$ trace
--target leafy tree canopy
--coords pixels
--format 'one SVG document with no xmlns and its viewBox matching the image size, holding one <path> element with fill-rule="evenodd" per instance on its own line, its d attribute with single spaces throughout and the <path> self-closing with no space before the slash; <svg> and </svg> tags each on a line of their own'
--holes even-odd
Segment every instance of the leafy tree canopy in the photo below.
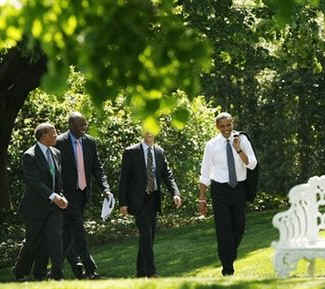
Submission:
<svg viewBox="0 0 325 289">
<path fill-rule="evenodd" d="M 0 49 L 12 48 L 23 40 L 28 50 L 39 44 L 47 59 L 47 72 L 42 81 L 42 87 L 49 92 L 62 93 L 66 87 L 70 64 L 74 65 L 87 76 L 87 90 L 96 104 L 100 105 L 107 98 L 114 100 L 121 92 L 125 95 L 136 116 L 144 122 L 144 126 L 154 132 L 158 132 L 159 128 L 158 118 L 163 114 L 170 114 L 177 103 L 177 89 L 183 89 L 191 99 L 200 91 L 200 73 L 208 70 L 211 65 L 210 56 L 212 52 L 210 46 L 194 29 L 187 26 L 179 15 L 182 7 L 175 4 L 173 0 L 104 0 L 100 1 L 90 0 L 69 1 L 65 0 L 17 0 L 8 2 L 0 9 Z M 187 110 L 181 108 L 172 113 L 175 123 L 184 123 L 188 116 Z"/>
</svg>

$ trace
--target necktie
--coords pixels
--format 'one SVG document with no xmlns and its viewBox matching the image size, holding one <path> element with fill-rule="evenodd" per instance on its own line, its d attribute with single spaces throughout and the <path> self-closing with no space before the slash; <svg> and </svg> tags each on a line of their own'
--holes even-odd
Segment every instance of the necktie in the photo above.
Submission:
<svg viewBox="0 0 325 289">
<path fill-rule="evenodd" d="M 50 170 L 50 171 L 52 178 L 52 189 L 54 192 L 55 188 L 55 167 L 53 159 L 49 148 L 46 151 L 47 159 Z"/>
<path fill-rule="evenodd" d="M 154 181 L 153 166 L 153 162 L 152 149 L 150 146 L 147 151 L 147 185 L 146 192 L 149 194 L 153 192 L 154 190 Z"/>
<path fill-rule="evenodd" d="M 228 174 L 229 173 L 229 184 L 233 189 L 237 184 L 237 180 L 235 166 L 234 158 L 231 146 L 229 140 L 227 140 L 226 150 L 227 152 Z"/>
<path fill-rule="evenodd" d="M 78 177 L 78 186 L 80 190 L 84 190 L 86 187 L 87 186 L 85 173 L 84 162 L 83 153 L 81 144 L 81 140 L 77 140 L 76 143 L 76 152 L 77 160 L 76 158 Z"/>
</svg>

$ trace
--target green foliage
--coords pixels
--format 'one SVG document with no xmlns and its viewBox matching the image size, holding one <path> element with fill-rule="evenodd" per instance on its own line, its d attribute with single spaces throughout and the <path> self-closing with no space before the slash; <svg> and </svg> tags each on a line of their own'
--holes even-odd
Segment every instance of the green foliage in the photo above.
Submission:
<svg viewBox="0 0 325 289">
<path fill-rule="evenodd" d="M 250 134 L 256 148 L 260 162 L 260 190 L 265 192 L 286 194 L 292 186 L 307 181 L 310 176 L 324 174 L 324 124 L 323 109 L 325 105 L 323 68 L 325 64 L 324 51 L 324 6 L 321 1 L 319 6 L 305 5 L 305 1 L 300 1 L 299 10 L 285 27 L 273 27 L 274 11 L 256 0 L 254 5 L 245 5 L 250 1 L 222 1 L 223 5 L 219 6 L 220 1 L 184 1 L 179 1 L 183 6 L 183 16 L 191 26 L 201 31 L 215 48 L 213 56 L 213 66 L 210 72 L 202 77 L 203 96 L 215 106 L 221 106 L 222 110 L 229 111 L 236 119 L 236 128 Z M 289 5 L 294 1 L 277 1 L 284 5 Z"/>
<path fill-rule="evenodd" d="M 9 149 L 9 170 L 11 203 L 13 204 L 13 210 L 8 212 L 1 212 L 1 218 L 3 226 L 3 245 L 0 249 L 5 255 L 2 262 L 9 262 L 23 236 L 21 228 L 22 222 L 17 213 L 24 190 L 22 182 L 21 159 L 23 152 L 35 142 L 33 134 L 35 127 L 40 123 L 46 121 L 52 122 L 60 134 L 68 129 L 67 124 L 67 117 L 70 112 L 77 110 L 84 113 L 90 124 L 89 133 L 97 138 L 99 152 L 113 193 L 117 196 L 121 161 L 123 150 L 128 146 L 142 140 L 142 122 L 132 119 L 132 113 L 127 105 L 127 99 L 120 94 L 113 105 L 111 101 L 105 101 L 101 110 L 102 117 L 98 117 L 98 111 L 86 94 L 84 86 L 86 81 L 82 74 L 76 72 L 72 69 L 68 83 L 68 90 L 64 93 L 65 97 L 58 98 L 54 95 L 49 95 L 38 89 L 31 94 L 17 118 Z M 184 92 L 179 91 L 174 95 L 178 101 L 174 110 L 181 113 L 185 109 L 190 111 L 189 121 L 181 131 L 170 125 L 176 120 L 169 117 L 160 118 L 161 132 L 156 141 L 165 149 L 178 184 L 185 200 L 184 206 L 180 212 L 181 215 L 192 215 L 196 210 L 196 198 L 200 164 L 205 142 L 215 133 L 214 122 L 214 109 L 210 109 L 202 97 L 197 98 L 191 103 L 186 97 Z M 95 234 L 99 240 L 107 234 L 107 228 L 101 223 L 100 215 L 102 200 L 101 192 L 95 191 L 92 202 L 86 213 L 87 219 L 87 230 L 90 235 Z M 117 203 L 117 208 L 113 214 L 112 229 L 114 234 L 135 230 L 132 226 L 125 226 L 125 222 L 120 217 Z M 175 210 L 169 195 L 163 202 L 166 214 Z M 6 226 L 11 222 L 11 226 Z"/>
<path fill-rule="evenodd" d="M 288 0 L 284 1 L 278 0 L 262 0 L 263 3 L 271 9 L 275 15 L 272 21 L 274 24 L 275 28 L 280 28 L 280 29 L 284 28 L 286 24 L 291 24 L 296 21 L 302 11 L 305 7 L 318 8 L 316 7 L 323 8 L 324 3 L 320 5 L 321 0 Z"/>
<path fill-rule="evenodd" d="M 0 212 L 1 228 L 2 236 L 0 240 L 0 253 L 3 257 L 0 266 L 11 263 L 17 252 L 17 248 L 24 236 L 22 221 L 17 213 L 20 201 L 24 191 L 22 182 L 21 159 L 23 152 L 35 142 L 33 132 L 36 126 L 41 122 L 48 121 L 53 122 L 60 134 L 68 129 L 67 124 L 67 115 L 74 110 L 82 111 L 89 121 L 89 133 L 97 139 L 99 152 L 113 193 L 117 196 L 122 152 L 128 146 L 141 140 L 142 125 L 140 121 L 135 120 L 124 96 L 120 95 L 116 100 L 114 104 L 110 101 L 106 101 L 100 111 L 102 115 L 98 117 L 99 112 L 85 93 L 85 79 L 82 74 L 77 72 L 72 67 L 68 83 L 68 90 L 64 93 L 65 97 L 58 98 L 53 95 L 49 95 L 39 89 L 35 90 L 24 105 L 16 121 L 9 150 L 9 163 L 10 193 L 13 210 L 5 212 Z M 171 198 L 167 192 L 163 201 L 163 215 L 160 221 L 167 226 L 195 222 L 198 216 L 197 205 L 198 180 L 203 152 L 206 143 L 216 132 L 214 117 L 220 107 L 213 108 L 201 97 L 197 97 L 191 103 L 186 97 L 185 92 L 177 91 L 174 96 L 178 100 L 173 111 L 180 113 L 189 110 L 188 121 L 181 129 L 176 128 L 171 124 L 176 120 L 169 116 L 160 117 L 161 132 L 157 137 L 157 143 L 165 149 L 169 164 L 173 171 L 184 201 L 182 208 L 177 212 L 178 218 Z M 102 199 L 101 192 L 95 190 L 92 202 L 86 211 L 86 229 L 94 243 L 98 244 L 104 242 L 113 235 L 119 238 L 134 233 L 135 228 L 131 218 L 120 218 L 117 204 L 110 222 L 103 223 L 100 218 Z M 264 194 L 259 196 L 255 203 L 250 205 L 250 209 L 259 211 L 272 208 L 279 208 L 282 203 L 275 198 Z M 213 210 L 209 204 L 209 213 Z"/>
<path fill-rule="evenodd" d="M 139 118 L 152 132 L 159 133 L 159 124 L 158 120 L 162 113 L 169 113 L 173 110 L 176 100 L 176 95 L 172 93 L 179 88 L 185 91 L 191 100 L 199 92 L 200 88 L 199 80 L 201 71 L 209 70 L 211 49 L 206 40 L 200 38 L 196 30 L 185 25 L 178 13 L 173 0 L 156 1 L 146 0 L 118 1 L 113 0 L 97 1 L 90 0 L 76 1 L 57 0 L 53 1 L 33 0 L 20 1 L 21 5 L 6 5 L 0 9 L 0 49 L 13 47 L 23 39 L 29 48 L 39 44 L 49 60 L 47 66 L 48 70 L 42 82 L 42 86 L 50 93 L 62 94 L 67 87 L 67 81 L 70 65 L 75 65 L 85 74 L 87 91 L 99 108 L 106 98 L 114 101 L 122 89 L 128 99 L 128 103 Z M 183 123 L 186 119 L 182 113 L 175 113 L 173 116 L 177 122 Z"/>
</svg>

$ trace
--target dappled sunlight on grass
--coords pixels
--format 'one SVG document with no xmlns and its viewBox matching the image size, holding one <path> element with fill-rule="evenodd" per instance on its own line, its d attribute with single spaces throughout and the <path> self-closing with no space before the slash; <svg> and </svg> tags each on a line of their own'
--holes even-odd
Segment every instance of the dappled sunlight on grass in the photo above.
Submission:
<svg viewBox="0 0 325 289">
<path fill-rule="evenodd" d="M 21 283 L 22 284 L 14 283 L 0 285 L 0 289 L 82 289 L 115 289 L 119 288 L 124 289 L 159 289 L 164 288 L 187 289 L 221 289 L 225 288 L 240 289 L 304 289 L 324 289 L 324 280 L 316 280 L 301 278 L 282 280 L 269 279 L 259 280 L 243 280 L 238 277 L 227 277 L 218 279 L 212 278 L 204 278 L 162 278 L 153 280 L 143 279 L 122 279 L 98 281 L 75 281 L 53 282 L 47 282 L 39 283 L 37 282 Z"/>
</svg>

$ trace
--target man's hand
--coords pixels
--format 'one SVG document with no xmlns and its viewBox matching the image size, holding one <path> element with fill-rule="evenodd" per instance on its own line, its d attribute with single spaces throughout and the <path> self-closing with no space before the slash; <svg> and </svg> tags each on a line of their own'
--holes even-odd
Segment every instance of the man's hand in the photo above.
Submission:
<svg viewBox="0 0 325 289">
<path fill-rule="evenodd" d="M 174 203 L 177 209 L 181 207 L 182 203 L 182 200 L 180 196 L 176 195 L 173 197 L 173 199 Z"/>
<path fill-rule="evenodd" d="M 198 205 L 199 214 L 202 216 L 206 216 L 207 214 L 207 204 L 206 197 L 207 185 L 200 183 L 199 186 Z"/>
<path fill-rule="evenodd" d="M 66 198 L 64 196 L 56 195 L 54 199 L 53 198 L 53 202 L 60 208 L 63 209 L 67 208 L 68 204 L 68 202 Z"/>
<path fill-rule="evenodd" d="M 113 194 L 111 192 L 107 191 L 105 193 L 104 191 L 104 196 L 109 199 L 109 198 L 113 197 Z"/>
<path fill-rule="evenodd" d="M 233 144 L 234 149 L 237 151 L 241 150 L 240 147 L 240 139 L 238 135 L 234 137 Z"/>
<path fill-rule="evenodd" d="M 124 206 L 120 207 L 120 213 L 124 216 L 126 216 L 128 213 L 128 207 L 127 206 Z"/>
<path fill-rule="evenodd" d="M 207 202 L 204 198 L 204 200 L 201 200 L 199 199 L 198 207 L 199 213 L 202 216 L 206 216 L 207 214 Z"/>
</svg>

